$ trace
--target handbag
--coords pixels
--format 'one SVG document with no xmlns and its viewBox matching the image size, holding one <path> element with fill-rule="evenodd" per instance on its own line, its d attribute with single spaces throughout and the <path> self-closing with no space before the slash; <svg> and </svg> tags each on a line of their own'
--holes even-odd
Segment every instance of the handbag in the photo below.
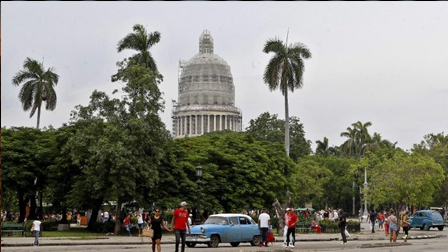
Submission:
<svg viewBox="0 0 448 252">
<path fill-rule="evenodd" d="M 31 227 L 30 231 L 33 232 L 34 230 L 34 223 Z"/>
<path fill-rule="evenodd" d="M 142 230 L 142 236 L 144 237 L 148 237 L 152 238 L 154 235 L 154 230 L 149 228 L 146 228 Z"/>
</svg>

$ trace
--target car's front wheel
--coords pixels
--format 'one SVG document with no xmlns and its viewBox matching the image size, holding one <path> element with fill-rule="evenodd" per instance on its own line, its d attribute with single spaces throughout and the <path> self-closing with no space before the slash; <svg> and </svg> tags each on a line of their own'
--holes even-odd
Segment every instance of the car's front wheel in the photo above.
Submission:
<svg viewBox="0 0 448 252">
<path fill-rule="evenodd" d="M 423 230 L 428 231 L 430 229 L 428 225 L 424 224 L 423 226 Z"/>
<path fill-rule="evenodd" d="M 445 226 L 440 226 L 438 227 L 439 231 L 443 231 L 444 227 Z"/>
<path fill-rule="evenodd" d="M 254 236 L 251 242 L 249 243 L 253 246 L 258 246 L 260 243 L 260 236 Z"/>
<path fill-rule="evenodd" d="M 214 248 L 218 247 L 220 240 L 218 236 L 216 235 L 212 235 L 210 238 L 210 242 L 208 244 L 209 247 L 213 247 Z"/>
<path fill-rule="evenodd" d="M 232 242 L 230 243 L 232 247 L 236 247 L 239 246 L 240 242 Z"/>
<path fill-rule="evenodd" d="M 187 247 L 190 247 L 191 248 L 196 246 L 196 243 L 190 242 L 186 242 Z"/>
</svg>

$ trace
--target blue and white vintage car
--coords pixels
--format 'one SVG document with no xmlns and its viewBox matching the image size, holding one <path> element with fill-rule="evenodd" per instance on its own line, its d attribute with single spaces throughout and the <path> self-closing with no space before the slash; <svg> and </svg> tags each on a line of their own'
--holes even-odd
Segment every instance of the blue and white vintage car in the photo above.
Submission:
<svg viewBox="0 0 448 252">
<path fill-rule="evenodd" d="M 200 243 L 206 244 L 210 247 L 217 247 L 221 243 L 229 243 L 234 247 L 238 246 L 241 242 L 248 242 L 253 246 L 257 246 L 260 242 L 260 232 L 258 228 L 258 224 L 249 216 L 242 214 L 217 214 L 213 215 L 210 215 L 208 219 L 201 225 L 196 225 L 191 227 L 191 235 L 187 235 L 186 240 L 186 245 L 189 247 L 193 247 Z"/>
</svg>

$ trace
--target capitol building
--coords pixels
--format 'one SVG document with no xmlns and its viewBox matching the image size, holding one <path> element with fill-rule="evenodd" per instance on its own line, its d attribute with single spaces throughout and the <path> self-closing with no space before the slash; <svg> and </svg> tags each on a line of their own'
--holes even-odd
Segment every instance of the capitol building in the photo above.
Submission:
<svg viewBox="0 0 448 252">
<path fill-rule="evenodd" d="M 210 35 L 210 31 L 205 30 L 199 38 L 199 52 L 186 62 L 179 62 L 178 93 L 178 98 L 177 102 L 174 101 L 172 114 L 173 126 L 172 133 L 175 138 L 180 138 L 188 136 L 198 136 L 208 132 L 221 131 L 221 130 L 242 131 L 242 116 L 241 112 L 235 105 L 235 89 L 230 67 L 225 60 L 214 53 L 213 37 Z"/>
</svg>

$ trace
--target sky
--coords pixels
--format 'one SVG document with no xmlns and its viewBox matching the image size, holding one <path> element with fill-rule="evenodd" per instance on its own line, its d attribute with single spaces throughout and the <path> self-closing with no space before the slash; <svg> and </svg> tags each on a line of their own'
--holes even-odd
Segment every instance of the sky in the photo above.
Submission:
<svg viewBox="0 0 448 252">
<path fill-rule="evenodd" d="M 112 96 L 112 91 L 121 88 L 122 84 L 110 82 L 117 69 L 116 63 L 136 52 L 129 50 L 117 53 L 117 42 L 131 32 L 134 24 L 143 24 L 149 32 L 160 31 L 162 40 L 150 50 L 164 79 L 160 86 L 165 102 L 165 111 L 159 115 L 170 130 L 172 101 L 178 98 L 178 61 L 192 58 L 199 50 L 199 37 L 206 28 L 214 38 L 214 52 L 227 61 L 231 68 L 235 87 L 235 104 L 241 109 L 243 117 L 243 129 L 263 112 L 268 112 L 284 119 L 284 99 L 280 91 L 270 92 L 263 80 L 264 69 L 272 55 L 261 52 L 267 39 L 276 37 L 286 41 L 288 28 L 288 43 L 300 42 L 307 45 L 313 57 L 305 61 L 303 87 L 289 94 L 290 116 L 297 116 L 304 125 L 305 137 L 316 146 L 315 141 L 328 137 L 330 146 L 341 144 L 346 140 L 339 135 L 355 122 L 372 122 L 369 133 L 377 132 L 406 151 L 430 133 L 448 133 L 448 2 L 221 2 L 1 2 L 1 127 L 19 126 L 36 127 L 37 114 L 30 118 L 30 111 L 24 111 L 18 98 L 20 87 L 13 87 L 11 79 L 22 67 L 27 57 L 43 62 L 46 68 L 54 67 L 60 78 L 56 89 L 58 101 L 55 111 L 42 110 L 41 127 L 50 126 L 59 127 L 70 120 L 70 112 L 78 105 L 87 105 L 94 90 L 103 91 Z"/>
</svg>

